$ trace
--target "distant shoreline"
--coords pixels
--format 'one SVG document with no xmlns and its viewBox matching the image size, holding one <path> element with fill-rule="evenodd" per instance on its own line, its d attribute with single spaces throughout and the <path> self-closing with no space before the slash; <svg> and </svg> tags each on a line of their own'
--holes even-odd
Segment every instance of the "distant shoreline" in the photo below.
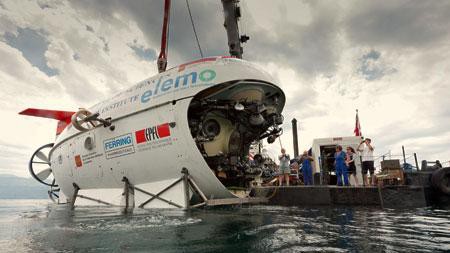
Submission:
<svg viewBox="0 0 450 253">
<path fill-rule="evenodd" d="M 0 199 L 26 199 L 35 200 L 44 199 L 48 199 L 48 187 L 41 184 L 31 178 L 25 178 L 12 175 L 8 174 L 0 174 Z"/>
</svg>

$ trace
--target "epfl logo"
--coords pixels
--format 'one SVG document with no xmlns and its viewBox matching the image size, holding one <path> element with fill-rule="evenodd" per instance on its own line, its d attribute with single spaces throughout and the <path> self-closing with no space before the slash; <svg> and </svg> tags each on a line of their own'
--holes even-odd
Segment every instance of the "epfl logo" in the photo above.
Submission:
<svg viewBox="0 0 450 253">
<path fill-rule="evenodd" d="M 138 144 L 156 140 L 167 137 L 171 136 L 169 123 L 159 125 L 143 129 L 135 132 L 136 142 Z"/>
</svg>

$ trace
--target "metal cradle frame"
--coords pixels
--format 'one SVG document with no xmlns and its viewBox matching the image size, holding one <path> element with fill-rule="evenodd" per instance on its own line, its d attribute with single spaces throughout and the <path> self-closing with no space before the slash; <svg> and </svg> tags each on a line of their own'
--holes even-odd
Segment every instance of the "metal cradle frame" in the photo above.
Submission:
<svg viewBox="0 0 450 253">
<path fill-rule="evenodd" d="M 160 200 L 174 207 L 187 210 L 192 208 L 196 208 L 204 206 L 236 205 L 249 204 L 259 204 L 268 202 L 268 198 L 253 198 L 255 197 L 238 198 L 208 199 L 198 186 L 195 181 L 190 175 L 186 168 L 182 168 L 181 172 L 182 176 L 166 187 L 155 194 L 135 186 L 129 182 L 128 178 L 124 177 L 122 178 L 122 182 L 124 182 L 124 190 L 122 194 L 125 198 L 125 204 L 124 209 L 126 213 L 129 208 L 134 208 L 134 203 L 129 203 L 130 195 L 137 191 L 146 195 L 150 197 L 137 207 L 143 208 L 154 200 Z M 182 182 L 185 201 L 185 206 L 180 205 L 162 197 L 161 195 L 172 188 L 176 186 Z M 113 206 L 113 204 L 104 201 L 79 194 L 77 193 L 80 189 L 77 184 L 73 183 L 74 189 L 74 193 L 69 204 L 73 210 L 73 208 L 77 197 L 89 200 L 109 206 Z M 190 205 L 190 196 L 191 190 L 201 198 L 203 202 L 192 205 Z"/>
<path fill-rule="evenodd" d="M 166 187 L 155 194 L 140 188 L 133 185 L 129 182 L 128 178 L 123 177 L 122 182 L 124 182 L 124 188 L 123 195 L 125 199 L 125 211 L 132 206 L 129 200 L 131 194 L 134 194 L 135 191 L 140 192 L 144 194 L 149 196 L 149 198 L 137 207 L 144 208 L 148 204 L 156 199 L 164 202 L 172 206 L 183 209 L 187 209 L 199 207 L 207 205 L 208 201 L 205 195 L 200 189 L 191 176 L 186 168 L 183 168 L 181 171 L 182 176 Z M 165 192 L 179 184 L 179 182 L 183 184 L 186 207 L 179 204 L 173 202 L 160 196 Z M 80 187 L 75 183 L 73 183 L 74 193 L 69 203 L 72 209 L 74 208 L 76 199 L 81 198 L 85 199 L 109 206 L 113 206 L 113 204 L 104 201 L 79 194 Z M 200 196 L 203 202 L 190 206 L 190 191 L 192 188 L 193 192 Z"/>
<path fill-rule="evenodd" d="M 184 167 L 181 171 L 182 176 L 171 184 L 155 194 L 151 193 L 132 185 L 128 183 L 128 179 L 124 178 L 125 183 L 126 187 L 141 192 L 151 197 L 138 206 L 141 208 L 143 208 L 148 204 L 156 199 L 157 199 L 175 207 L 180 208 L 188 209 L 206 205 L 208 200 L 204 194 L 197 185 L 193 179 L 189 174 L 188 170 Z M 180 183 L 184 184 L 183 185 L 185 201 L 186 206 L 182 206 L 169 200 L 162 198 L 161 195 L 168 190 L 179 184 Z M 190 206 L 190 189 L 191 189 L 202 198 L 203 202 L 195 205 Z M 128 200 L 128 194 L 124 197 Z M 127 194 L 128 192 L 127 190 L 123 191 Z M 127 204 L 125 208 L 129 208 Z"/>
</svg>

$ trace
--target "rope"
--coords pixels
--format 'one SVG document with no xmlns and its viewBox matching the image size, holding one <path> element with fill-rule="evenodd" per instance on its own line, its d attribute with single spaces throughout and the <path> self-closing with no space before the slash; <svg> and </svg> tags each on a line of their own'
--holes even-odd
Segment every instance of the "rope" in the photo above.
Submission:
<svg viewBox="0 0 450 253">
<path fill-rule="evenodd" d="M 203 54 L 198 37 L 195 26 L 191 12 L 189 2 L 190 1 L 186 0 L 186 3 L 190 18 L 193 30 L 196 40 L 197 44 L 201 57 L 202 58 L 203 58 Z"/>
<path fill-rule="evenodd" d="M 269 200 L 273 198 L 276 194 L 278 190 L 279 187 L 275 187 L 271 189 L 274 189 L 272 193 L 270 195 L 268 194 L 266 195 L 266 199 Z M 278 181 L 278 176 L 277 179 Z M 267 196 L 268 195 L 270 196 Z"/>
</svg>

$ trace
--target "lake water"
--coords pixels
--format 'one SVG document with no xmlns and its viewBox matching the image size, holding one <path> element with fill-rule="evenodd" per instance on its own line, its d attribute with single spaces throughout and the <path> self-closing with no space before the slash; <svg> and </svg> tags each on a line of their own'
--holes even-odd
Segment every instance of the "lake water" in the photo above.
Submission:
<svg viewBox="0 0 450 253">
<path fill-rule="evenodd" d="M 0 252 L 196 252 L 363 252 L 450 252 L 450 210 L 427 209 L 397 210 L 365 208 L 309 208 L 258 206 L 212 209 L 203 209 L 187 212 L 175 210 L 135 210 L 133 214 L 123 215 L 120 208 L 107 208 L 77 207 L 73 212 L 64 206 L 57 206 L 45 200 L 0 200 Z"/>
</svg>

